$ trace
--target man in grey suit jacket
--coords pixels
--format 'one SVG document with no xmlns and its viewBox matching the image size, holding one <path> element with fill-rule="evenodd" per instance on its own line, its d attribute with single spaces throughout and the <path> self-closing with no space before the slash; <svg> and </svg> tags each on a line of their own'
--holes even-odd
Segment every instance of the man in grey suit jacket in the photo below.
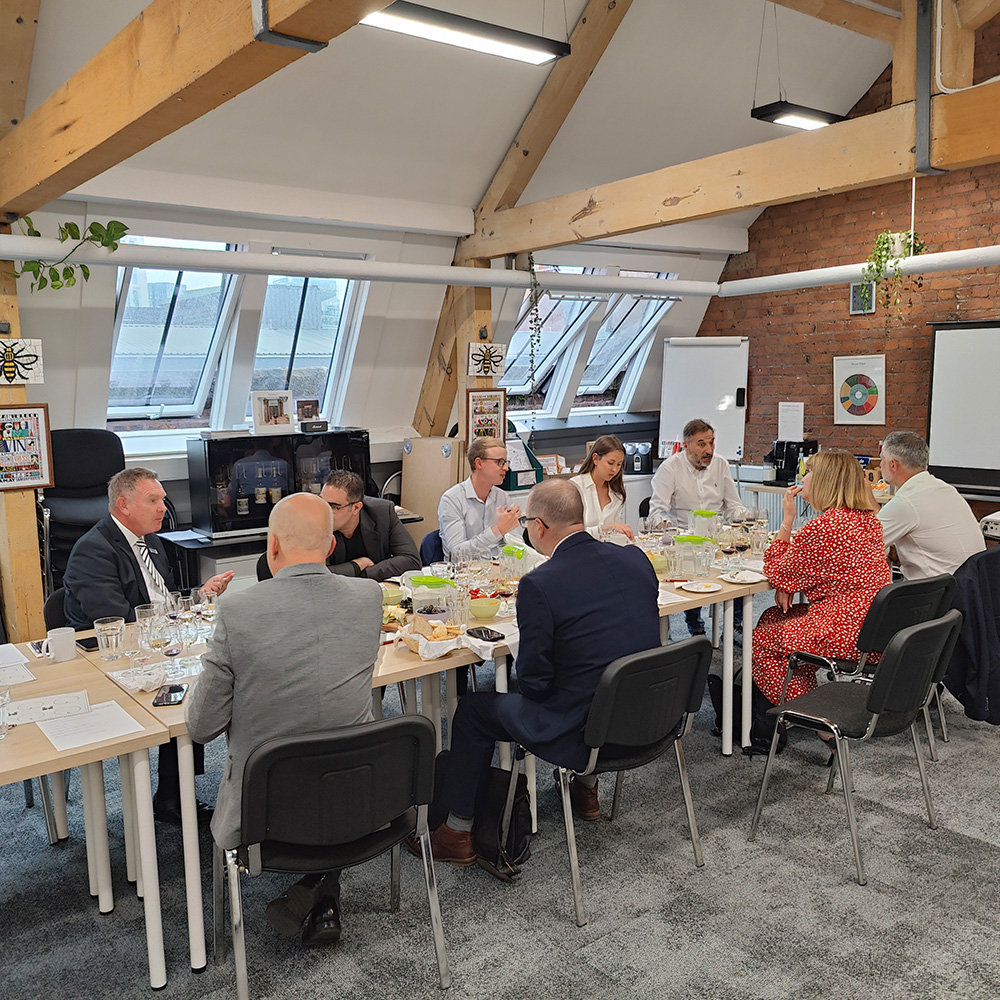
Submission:
<svg viewBox="0 0 1000 1000">
<path fill-rule="evenodd" d="M 375 581 L 350 579 L 328 573 L 324 563 L 335 544 L 331 509 L 314 494 L 298 493 L 281 500 L 270 513 L 266 558 L 274 576 L 220 602 L 214 635 L 203 657 L 204 670 L 189 700 L 185 718 L 190 735 L 204 743 L 227 731 L 230 748 L 211 826 L 214 839 L 224 849 L 240 844 L 241 796 L 245 763 L 252 750 L 268 739 L 354 725 L 371 720 L 373 664 L 377 656 L 382 618 L 381 589 Z M 305 944 L 329 943 L 339 939 L 339 871 L 325 876 L 307 876 L 268 906 L 268 919 L 279 932 L 294 935 L 308 918 L 302 937 Z"/>
</svg>

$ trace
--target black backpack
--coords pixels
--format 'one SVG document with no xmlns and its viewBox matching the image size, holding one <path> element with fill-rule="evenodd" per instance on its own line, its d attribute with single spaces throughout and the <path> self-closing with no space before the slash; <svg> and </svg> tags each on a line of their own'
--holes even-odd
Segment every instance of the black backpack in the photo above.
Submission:
<svg viewBox="0 0 1000 1000">
<path fill-rule="evenodd" d="M 501 846 L 501 831 L 511 783 L 511 772 L 492 766 L 486 778 L 480 785 L 477 795 L 473 831 L 478 864 L 500 880 L 511 882 L 520 874 L 520 865 L 530 858 L 531 816 L 526 777 L 523 773 L 518 773 L 515 785 L 508 833 L 505 842 Z M 445 821 L 448 813 L 442 794 L 451 760 L 450 751 L 441 751 L 436 760 L 434 800 L 429 808 L 429 825 L 432 830 Z"/>
</svg>

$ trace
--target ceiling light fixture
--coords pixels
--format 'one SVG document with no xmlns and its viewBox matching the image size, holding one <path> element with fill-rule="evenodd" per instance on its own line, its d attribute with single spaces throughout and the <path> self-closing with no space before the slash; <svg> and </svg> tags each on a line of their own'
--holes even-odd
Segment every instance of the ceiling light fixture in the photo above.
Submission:
<svg viewBox="0 0 1000 1000">
<path fill-rule="evenodd" d="M 780 100 L 759 107 L 751 108 L 751 118 L 805 130 L 819 129 L 831 124 L 845 120 L 845 116 L 835 114 L 799 105 L 784 100 Z"/>
<path fill-rule="evenodd" d="M 541 65 L 570 54 L 570 47 L 568 43 L 496 25 L 402 0 L 397 0 L 383 10 L 366 16 L 360 23 L 532 64 Z"/>
</svg>

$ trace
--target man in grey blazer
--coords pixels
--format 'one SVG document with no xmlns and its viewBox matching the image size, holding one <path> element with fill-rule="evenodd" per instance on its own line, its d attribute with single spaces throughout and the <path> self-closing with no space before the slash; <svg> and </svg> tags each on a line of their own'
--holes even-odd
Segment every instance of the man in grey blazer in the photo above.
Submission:
<svg viewBox="0 0 1000 1000">
<path fill-rule="evenodd" d="M 319 496 L 299 492 L 280 501 L 270 513 L 266 558 L 274 576 L 220 602 L 214 635 L 202 657 L 204 669 L 189 700 L 185 718 L 192 739 L 204 743 L 227 731 L 230 748 L 211 826 L 215 841 L 225 850 L 240 845 L 242 783 L 246 760 L 255 747 L 269 739 L 364 723 L 371 720 L 373 664 L 377 656 L 382 618 L 381 589 L 375 581 L 350 579 L 329 573 L 324 563 L 335 544 L 331 509 Z M 303 940 L 306 944 L 330 943 L 339 939 L 339 871 L 325 876 L 307 876 L 268 906 L 268 919 L 280 933 L 297 934 L 304 921 Z"/>
</svg>

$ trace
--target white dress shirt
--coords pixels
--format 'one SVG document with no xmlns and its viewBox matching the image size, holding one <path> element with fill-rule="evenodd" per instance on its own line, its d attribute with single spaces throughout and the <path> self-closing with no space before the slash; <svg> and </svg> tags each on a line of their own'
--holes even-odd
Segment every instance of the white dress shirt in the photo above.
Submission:
<svg viewBox="0 0 1000 1000">
<path fill-rule="evenodd" d="M 154 578 L 150 572 L 149 568 L 139 554 L 135 547 L 137 541 L 146 541 L 143 537 L 137 535 L 129 529 L 112 514 L 112 519 L 124 535 L 141 571 L 151 603 L 163 602 L 166 598 L 168 593 L 164 580 L 157 574 L 158 578 Z"/>
<path fill-rule="evenodd" d="M 476 493 L 470 478 L 445 491 L 439 503 L 438 516 L 440 534 L 445 558 L 452 561 L 472 556 L 479 550 L 488 549 L 496 555 L 503 541 L 502 536 L 498 538 L 493 529 L 499 509 L 510 504 L 508 495 L 497 487 L 492 487 L 485 501 L 481 500 Z"/>
<path fill-rule="evenodd" d="M 674 524 L 686 529 L 688 512 L 692 510 L 709 510 L 720 513 L 726 519 L 749 513 L 741 501 L 727 461 L 716 453 L 704 470 L 697 470 L 683 450 L 662 462 L 652 479 L 652 496 L 650 506 L 650 517 L 661 515 L 669 518 Z"/>
<path fill-rule="evenodd" d="M 570 481 L 582 495 L 584 507 L 584 523 L 587 530 L 591 535 L 598 537 L 603 526 L 610 523 L 622 523 L 625 503 L 616 493 L 610 490 L 610 502 L 602 509 L 597 487 L 590 473 L 586 473 L 573 477 Z"/>
<path fill-rule="evenodd" d="M 933 476 L 928 471 L 922 471 L 908 479 L 878 513 L 886 546 L 895 545 L 904 579 L 918 579 L 953 572 L 970 556 L 985 550 L 985 540 L 978 523 L 968 504 L 953 486 Z"/>
</svg>

